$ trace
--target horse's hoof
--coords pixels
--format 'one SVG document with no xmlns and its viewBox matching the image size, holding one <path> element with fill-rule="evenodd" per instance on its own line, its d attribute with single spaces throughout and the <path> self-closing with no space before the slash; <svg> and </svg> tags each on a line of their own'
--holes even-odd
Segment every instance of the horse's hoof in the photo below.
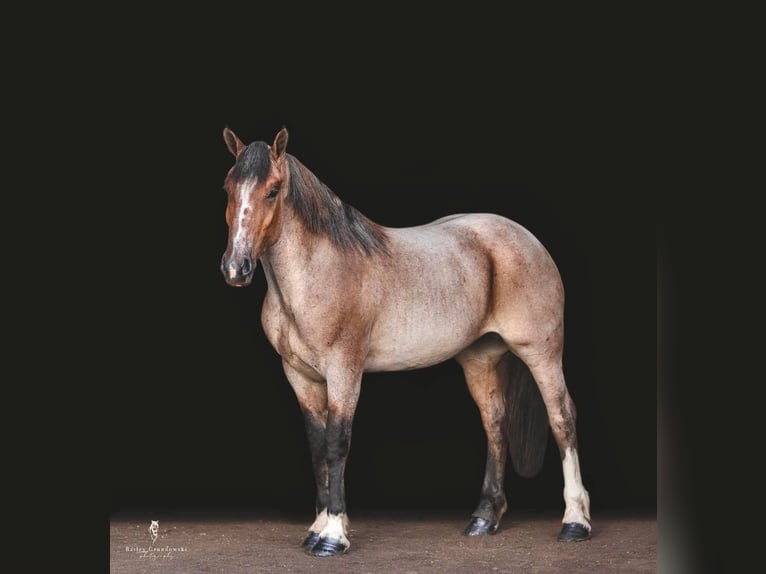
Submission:
<svg viewBox="0 0 766 574">
<path fill-rule="evenodd" d="M 485 519 L 478 517 L 473 517 L 462 533 L 467 536 L 492 535 L 496 533 L 498 527 L 498 523 L 493 523 Z"/>
<path fill-rule="evenodd" d="M 311 550 L 311 554 L 318 557 L 327 557 L 340 555 L 346 552 L 349 546 L 339 540 L 326 538 L 324 539 L 320 538 Z"/>
<path fill-rule="evenodd" d="M 591 536 L 590 532 L 584 525 L 577 523 L 564 523 L 558 537 L 558 541 L 581 541 L 589 539 Z"/>
<path fill-rule="evenodd" d="M 308 536 L 302 541 L 301 547 L 307 550 L 310 550 L 316 545 L 320 538 L 319 533 L 310 532 Z"/>
</svg>

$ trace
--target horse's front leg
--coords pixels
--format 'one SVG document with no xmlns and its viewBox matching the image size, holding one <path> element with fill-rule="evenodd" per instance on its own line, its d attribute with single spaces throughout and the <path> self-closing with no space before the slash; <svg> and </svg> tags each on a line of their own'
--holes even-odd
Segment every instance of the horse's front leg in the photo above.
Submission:
<svg viewBox="0 0 766 574">
<path fill-rule="evenodd" d="M 329 494 L 326 523 L 319 535 L 319 540 L 311 550 L 312 555 L 325 557 L 340 555 L 347 551 L 350 545 L 348 537 L 348 520 L 346 511 L 345 488 L 344 479 L 346 463 L 350 448 L 352 423 L 358 400 L 361 386 L 362 368 L 344 366 L 330 369 L 327 374 L 328 413 L 325 435 L 327 471 Z"/>
<path fill-rule="evenodd" d="M 311 456 L 317 491 L 316 502 L 316 518 L 302 544 L 303 549 L 310 550 L 319 542 L 320 534 L 327 524 L 327 508 L 329 504 L 329 493 L 328 474 L 326 454 L 326 431 L 328 414 L 327 403 L 327 387 L 324 380 L 318 379 L 312 379 L 292 367 L 288 363 L 283 362 L 284 372 L 294 391 L 305 420 L 306 430 Z"/>
<path fill-rule="evenodd" d="M 285 372 L 296 394 L 305 418 L 317 486 L 317 517 L 302 545 L 316 556 L 335 556 L 345 553 L 350 546 L 346 508 L 344 478 L 346 462 L 350 448 L 352 422 L 359 396 L 361 385 L 362 368 L 344 366 L 328 371 L 326 382 L 308 377 L 285 363 Z"/>
</svg>

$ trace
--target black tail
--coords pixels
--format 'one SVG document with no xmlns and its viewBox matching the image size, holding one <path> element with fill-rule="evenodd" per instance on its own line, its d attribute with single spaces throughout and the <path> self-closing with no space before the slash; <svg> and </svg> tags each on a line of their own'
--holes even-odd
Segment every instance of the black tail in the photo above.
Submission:
<svg viewBox="0 0 766 574">
<path fill-rule="evenodd" d="M 543 465 L 548 439 L 549 422 L 546 408 L 539 390 L 528 367 L 518 358 L 510 354 L 507 364 L 509 381 L 506 390 L 506 412 L 505 431 L 509 446 L 509 451 L 514 469 L 521 477 L 530 478 L 539 473 Z"/>
</svg>

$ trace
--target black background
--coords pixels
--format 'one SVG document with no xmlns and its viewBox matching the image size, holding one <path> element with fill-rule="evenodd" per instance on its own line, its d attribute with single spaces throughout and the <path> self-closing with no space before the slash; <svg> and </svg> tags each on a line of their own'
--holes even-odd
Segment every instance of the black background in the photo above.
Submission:
<svg viewBox="0 0 766 574">
<path fill-rule="evenodd" d="M 291 132 L 287 148 L 344 200 L 378 223 L 392 227 L 416 225 L 456 212 L 496 212 L 522 223 L 544 243 L 559 266 L 567 293 L 565 373 L 578 413 L 580 460 L 593 511 L 657 508 L 657 203 L 646 180 L 646 166 L 654 162 L 649 90 L 635 79 L 642 66 L 638 51 L 623 45 L 616 51 L 583 37 L 565 47 L 513 43 L 511 30 L 495 30 L 469 38 L 433 35 L 425 42 L 415 30 L 398 31 L 411 36 L 413 48 L 392 52 L 385 43 L 358 52 L 358 42 L 336 42 L 320 35 L 235 39 L 217 55 L 196 37 L 152 35 L 152 49 L 121 52 L 115 99 L 97 128 L 118 172 L 109 183 L 116 202 L 114 246 L 120 257 L 107 312 L 120 326 L 109 340 L 117 355 L 108 374 L 111 511 L 178 509 L 256 510 L 266 508 L 312 512 L 314 491 L 302 418 L 275 353 L 263 336 L 259 317 L 266 284 L 259 269 L 252 287 L 236 290 L 225 285 L 218 266 L 226 241 L 222 181 L 233 160 L 220 135 L 227 124 L 246 142 L 271 139 L 283 125 Z M 461 509 L 468 517 L 477 502 L 484 469 L 485 439 L 477 411 L 454 361 L 416 372 L 366 375 L 356 419 L 346 479 L 349 509 Z M 542 474 L 533 479 L 519 479 L 509 466 L 506 484 L 510 508 L 563 508 L 560 461 L 551 440 Z"/>
</svg>

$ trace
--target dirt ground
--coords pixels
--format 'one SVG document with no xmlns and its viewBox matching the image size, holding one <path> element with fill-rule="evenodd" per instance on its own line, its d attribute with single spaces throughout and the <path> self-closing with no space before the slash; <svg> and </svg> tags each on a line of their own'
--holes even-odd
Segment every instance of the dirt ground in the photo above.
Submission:
<svg viewBox="0 0 766 574">
<path fill-rule="evenodd" d="M 557 542 L 560 517 L 550 513 L 512 515 L 508 512 L 495 536 L 466 538 L 459 533 L 468 519 L 464 516 L 377 514 L 351 517 L 350 550 L 339 558 L 317 558 L 309 555 L 299 547 L 310 521 L 292 516 L 219 514 L 213 515 L 191 515 L 177 514 L 155 517 L 147 515 L 113 515 L 110 519 L 110 572 L 114 574 L 131 573 L 250 573 L 275 572 L 320 574 L 326 572 L 383 573 L 512 573 L 519 572 L 552 573 L 556 572 L 581 573 L 657 572 L 657 516 L 616 514 L 594 518 L 592 539 L 584 542 Z M 149 526 L 154 519 L 158 520 L 157 539 L 153 544 Z"/>
</svg>

